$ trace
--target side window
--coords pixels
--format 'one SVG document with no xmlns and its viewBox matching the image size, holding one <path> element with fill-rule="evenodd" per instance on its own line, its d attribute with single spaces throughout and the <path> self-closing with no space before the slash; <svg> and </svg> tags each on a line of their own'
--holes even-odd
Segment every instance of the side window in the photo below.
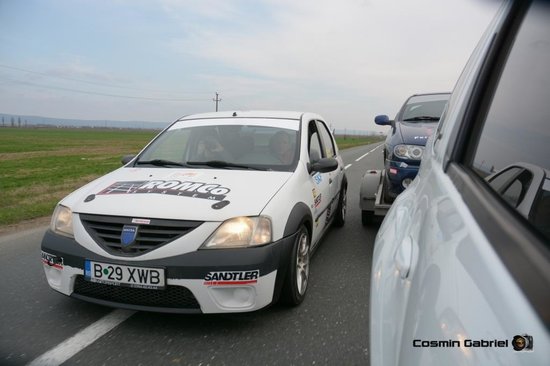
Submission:
<svg viewBox="0 0 550 366">
<path fill-rule="evenodd" d="M 527 169 L 515 166 L 502 171 L 495 175 L 486 178 L 489 184 L 496 192 L 500 194 L 505 201 L 513 207 L 518 207 L 525 196 L 526 192 L 528 191 L 532 181 L 533 175 L 528 169 L 533 167 L 527 167 Z M 522 214 L 527 217 L 530 213 L 521 211 Z M 537 195 L 535 191 L 533 195 Z"/>
<path fill-rule="evenodd" d="M 550 210 L 537 211 L 537 215 L 531 214 L 542 203 L 538 202 L 548 195 L 548 184 L 544 183 L 550 175 L 550 24 L 550 6 L 546 3 L 534 3 L 528 11 L 519 29 L 499 79 L 493 96 L 488 108 L 483 125 L 469 164 L 470 168 L 483 179 L 490 180 L 489 185 L 507 202 L 513 207 L 519 207 L 521 198 L 525 195 L 536 197 L 529 206 L 519 213 L 528 218 L 534 228 L 550 240 L 547 230 L 540 230 L 535 220 L 550 223 Z M 509 174 L 503 177 L 493 178 L 513 165 L 529 172 L 528 177 L 540 177 L 537 182 L 522 178 L 523 174 L 516 180 Z M 532 174 L 536 171 L 543 174 Z"/>
<path fill-rule="evenodd" d="M 505 201 L 509 203 L 511 206 L 516 207 L 519 203 L 521 199 L 522 193 L 524 191 L 523 186 L 520 180 L 514 180 L 510 186 L 504 191 L 502 195 Z"/>
<path fill-rule="evenodd" d="M 333 157 L 335 156 L 335 152 L 334 143 L 332 138 L 326 126 L 323 122 L 317 121 L 317 128 L 319 132 L 323 145 L 325 154 L 325 157 Z"/>
<path fill-rule="evenodd" d="M 308 147 L 310 162 L 313 163 L 319 160 L 323 157 L 321 145 L 319 139 L 319 135 L 314 121 L 310 121 L 308 129 L 308 134 L 309 138 Z"/>
<path fill-rule="evenodd" d="M 502 188 L 507 186 L 508 183 L 517 176 L 521 169 L 517 167 L 514 167 L 501 172 L 496 175 L 488 177 L 487 176 L 487 180 L 493 189 L 498 192 L 501 192 Z"/>
</svg>

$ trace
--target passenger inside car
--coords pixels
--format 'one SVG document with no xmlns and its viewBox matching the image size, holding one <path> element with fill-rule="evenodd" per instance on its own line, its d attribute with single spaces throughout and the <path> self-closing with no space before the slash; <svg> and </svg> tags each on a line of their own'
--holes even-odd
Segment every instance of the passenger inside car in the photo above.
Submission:
<svg viewBox="0 0 550 366">
<path fill-rule="evenodd" d="M 271 152 L 281 163 L 285 164 L 290 164 L 293 160 L 294 154 L 294 150 L 290 141 L 290 137 L 287 133 L 283 131 L 279 131 L 271 137 L 269 146 Z"/>
<path fill-rule="evenodd" d="M 197 145 L 197 159 L 202 161 L 217 160 L 222 160 L 227 157 L 228 152 L 224 148 L 215 136 L 208 135 L 201 139 Z"/>
</svg>

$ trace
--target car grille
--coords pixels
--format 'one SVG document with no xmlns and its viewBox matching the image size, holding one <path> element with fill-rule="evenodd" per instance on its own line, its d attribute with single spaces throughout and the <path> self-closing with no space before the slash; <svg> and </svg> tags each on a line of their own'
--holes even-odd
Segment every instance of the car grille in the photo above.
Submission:
<svg viewBox="0 0 550 366">
<path fill-rule="evenodd" d="M 75 280 L 74 293 L 81 297 L 102 300 L 121 304 L 122 305 L 134 305 L 164 308 L 193 309 L 200 309 L 198 302 L 190 290 L 181 286 L 174 286 L 168 285 L 164 290 L 156 290 L 118 286 L 109 285 L 87 281 L 82 275 L 78 275 Z"/>
<path fill-rule="evenodd" d="M 136 224 L 132 223 L 133 217 L 111 216 L 80 214 L 80 219 L 85 229 L 90 235 L 103 249 L 112 254 L 122 256 L 138 256 L 168 243 L 188 233 L 203 223 L 199 221 L 167 220 L 161 219 L 149 219 L 150 224 Z M 123 245 L 121 238 L 123 229 L 125 225 L 137 226 L 137 235 L 134 242 L 129 245 Z"/>
</svg>

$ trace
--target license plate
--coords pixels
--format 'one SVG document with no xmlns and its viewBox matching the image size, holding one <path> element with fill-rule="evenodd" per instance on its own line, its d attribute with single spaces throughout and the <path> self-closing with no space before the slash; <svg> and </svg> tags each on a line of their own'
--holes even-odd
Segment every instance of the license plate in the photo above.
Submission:
<svg viewBox="0 0 550 366">
<path fill-rule="evenodd" d="M 103 263 L 87 260 L 85 262 L 85 279 L 89 281 L 116 286 L 126 286 L 138 288 L 155 289 L 165 289 L 165 270 L 162 268 L 138 267 L 113 264 Z"/>
</svg>

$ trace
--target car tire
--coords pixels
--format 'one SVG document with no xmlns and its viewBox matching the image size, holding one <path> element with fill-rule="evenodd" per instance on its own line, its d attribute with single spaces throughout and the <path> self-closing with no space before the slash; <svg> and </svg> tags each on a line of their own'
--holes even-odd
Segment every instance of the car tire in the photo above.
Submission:
<svg viewBox="0 0 550 366">
<path fill-rule="evenodd" d="M 346 212 L 347 208 L 347 187 L 343 187 L 341 191 L 338 205 L 334 223 L 336 227 L 343 227 L 345 223 Z"/>
<path fill-rule="evenodd" d="M 393 195 L 392 194 L 389 189 L 389 182 L 386 180 L 383 185 L 383 198 L 385 203 L 391 204 L 395 200 L 395 196 Z"/>
<path fill-rule="evenodd" d="M 362 210 L 362 214 L 361 217 L 362 221 L 362 225 L 365 226 L 369 225 L 371 223 L 374 216 L 374 212 L 372 211 L 370 211 Z"/>
<path fill-rule="evenodd" d="M 302 224 L 299 229 L 289 258 L 289 265 L 281 295 L 281 301 L 285 304 L 293 306 L 297 306 L 304 300 L 309 282 L 309 272 L 310 244 L 311 240 L 309 232 L 305 224 Z"/>
</svg>

